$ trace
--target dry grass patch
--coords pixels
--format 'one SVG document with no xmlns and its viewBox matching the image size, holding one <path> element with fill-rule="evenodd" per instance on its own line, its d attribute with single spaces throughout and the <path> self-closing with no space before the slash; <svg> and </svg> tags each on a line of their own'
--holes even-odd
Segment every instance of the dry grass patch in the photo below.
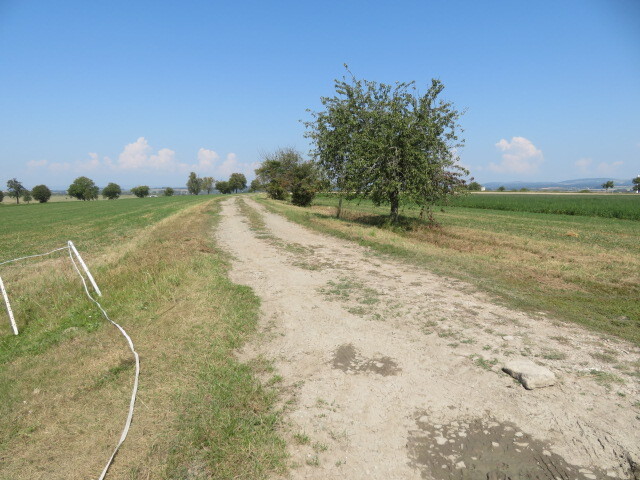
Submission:
<svg viewBox="0 0 640 480">
<path fill-rule="evenodd" d="M 106 247 L 87 260 L 105 296 L 101 302 L 110 315 L 129 332 L 141 357 L 141 377 L 135 416 L 130 432 L 107 478 L 147 479 L 152 478 L 264 478 L 268 472 L 283 469 L 284 445 L 274 432 L 280 418 L 274 410 L 275 392 L 260 385 L 250 367 L 237 363 L 232 353 L 255 329 L 259 300 L 248 288 L 232 284 L 226 277 L 227 263 L 210 239 L 217 204 L 198 204 L 143 230 L 131 240 Z M 133 373 L 130 353 L 120 333 L 103 319 L 83 295 L 78 278 L 62 260 L 49 260 L 41 268 L 10 269 L 17 316 L 23 320 L 21 336 L 15 338 L 3 337 L 0 398 L 0 454 L 3 458 L 2 479 L 97 478 L 119 437 L 127 412 Z M 55 265 L 55 272 L 43 280 L 38 272 Z"/>
</svg>

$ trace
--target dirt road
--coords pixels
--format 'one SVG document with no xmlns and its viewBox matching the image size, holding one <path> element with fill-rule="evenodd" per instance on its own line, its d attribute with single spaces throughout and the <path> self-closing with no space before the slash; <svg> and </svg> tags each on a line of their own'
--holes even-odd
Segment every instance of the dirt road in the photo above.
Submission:
<svg viewBox="0 0 640 480">
<path fill-rule="evenodd" d="M 565 479 L 634 478 L 634 464 L 640 457 L 639 377 L 624 373 L 637 370 L 640 353 L 634 346 L 595 335 L 538 315 L 532 316 L 505 308 L 461 282 L 434 275 L 423 269 L 385 258 L 355 244 L 312 232 L 271 213 L 249 198 L 234 197 L 224 202 L 221 221 L 216 234 L 218 243 L 233 256 L 232 281 L 250 286 L 263 301 L 260 334 L 240 355 L 245 361 L 259 355 L 272 360 L 281 380 L 285 424 L 283 433 L 290 445 L 291 464 L 290 479 L 451 479 L 556 478 Z M 526 357 L 553 370 L 559 380 L 555 386 L 528 391 L 500 370 L 506 360 Z M 620 370 L 612 370 L 612 359 Z"/>
</svg>

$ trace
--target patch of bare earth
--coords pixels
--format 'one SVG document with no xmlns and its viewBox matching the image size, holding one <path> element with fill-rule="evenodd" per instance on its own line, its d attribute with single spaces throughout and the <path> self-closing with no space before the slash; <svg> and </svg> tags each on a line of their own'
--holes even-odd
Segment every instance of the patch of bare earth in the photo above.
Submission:
<svg viewBox="0 0 640 480">
<path fill-rule="evenodd" d="M 262 299 L 261 333 L 240 355 L 246 360 L 259 356 L 271 358 L 283 380 L 283 406 L 291 461 L 290 478 L 409 479 L 487 479 L 526 478 L 559 479 L 634 478 L 640 453 L 639 391 L 638 372 L 639 348 L 540 316 L 532 316 L 500 306 L 461 282 L 437 276 L 424 269 L 381 257 L 353 243 L 314 233 L 269 212 L 250 199 L 225 201 L 216 240 L 234 256 L 232 281 L 250 286 Z M 526 357 L 553 370 L 559 381 L 554 386 L 528 391 L 500 370 L 505 361 Z M 238 204 L 243 201 L 263 216 L 262 232 L 241 214 Z"/>
</svg>

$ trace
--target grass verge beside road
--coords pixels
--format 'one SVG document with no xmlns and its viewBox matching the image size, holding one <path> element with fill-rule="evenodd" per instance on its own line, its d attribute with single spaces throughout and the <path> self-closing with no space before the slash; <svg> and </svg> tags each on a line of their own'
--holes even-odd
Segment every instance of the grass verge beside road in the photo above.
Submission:
<svg viewBox="0 0 640 480">
<path fill-rule="evenodd" d="M 137 479 L 265 478 L 269 472 L 284 470 L 285 449 L 275 427 L 279 421 L 274 391 L 261 385 L 252 367 L 239 363 L 232 354 L 255 330 L 260 302 L 249 288 L 233 284 L 227 277 L 228 264 L 224 254 L 218 250 L 210 237 L 217 220 L 218 202 L 210 197 L 121 201 L 80 204 L 93 207 L 92 212 L 72 209 L 58 215 L 52 240 L 46 233 L 48 218 L 39 211 L 20 227 L 25 234 L 32 234 L 29 251 L 43 251 L 69 236 L 63 231 L 89 231 L 106 233 L 90 242 L 76 241 L 105 296 L 100 300 L 110 316 L 129 332 L 141 357 L 140 386 L 132 428 L 107 478 Z M 21 334 L 15 338 L 4 321 L 0 339 L 0 456 L 3 462 L 0 479 L 97 478 L 118 439 L 126 417 L 134 366 L 123 338 L 90 304 L 65 254 L 57 257 L 33 260 L 18 266 L 4 266 L 0 273 L 9 289 Z M 13 236 L 13 242 L 3 237 L 4 248 L 12 254 L 21 253 L 20 236 Z M 23 216 L 40 207 L 43 211 L 53 204 L 1 211 L 22 210 Z M 126 238 L 115 239 L 115 232 L 126 232 Z"/>
<path fill-rule="evenodd" d="M 302 224 L 320 231 L 358 242 L 382 254 L 387 254 L 424 267 L 437 273 L 461 279 L 494 296 L 512 307 L 532 312 L 545 312 L 558 319 L 572 322 L 640 344 L 640 223 L 636 221 L 603 218 L 451 207 L 435 214 L 440 227 L 430 228 L 419 220 L 417 209 L 404 208 L 404 228 L 385 225 L 388 207 L 375 207 L 369 202 L 344 202 L 342 219 L 335 219 L 337 198 L 330 196 L 318 197 L 311 209 L 298 208 L 282 202 L 259 199 L 272 210 Z"/>
</svg>

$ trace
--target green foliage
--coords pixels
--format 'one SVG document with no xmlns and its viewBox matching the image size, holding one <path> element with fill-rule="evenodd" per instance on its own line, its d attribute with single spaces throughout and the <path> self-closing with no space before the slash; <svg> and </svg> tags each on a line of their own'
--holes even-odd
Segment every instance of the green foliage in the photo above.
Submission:
<svg viewBox="0 0 640 480">
<path fill-rule="evenodd" d="M 311 112 L 315 120 L 305 123 L 308 129 L 306 135 L 315 145 L 314 155 L 335 189 L 346 193 L 347 198 L 370 198 L 376 205 L 389 204 L 392 223 L 398 220 L 400 201 L 410 201 L 428 208 L 435 202 L 449 196 L 463 184 L 461 177 L 469 172 L 457 164 L 455 148 L 461 146 L 457 131 L 460 114 L 451 104 L 438 99 L 445 85 L 434 79 L 426 93 L 420 97 L 414 82 L 391 85 L 358 79 L 352 75 L 349 83 L 344 79 L 335 81 L 336 96 L 320 98 L 325 110 L 321 112 Z"/>
<path fill-rule="evenodd" d="M 232 173 L 230 177 L 228 182 L 230 189 L 237 193 L 239 189 L 242 190 L 246 188 L 247 184 L 246 178 L 244 174 L 240 173 Z"/>
<path fill-rule="evenodd" d="M 633 179 L 632 178 L 633 189 L 635 192 L 640 193 L 640 174 L 639 176 Z"/>
<path fill-rule="evenodd" d="M 15 178 L 8 181 L 7 182 L 8 196 L 16 199 L 17 204 L 19 204 L 19 200 L 25 190 L 26 190 L 22 183 Z"/>
<path fill-rule="evenodd" d="M 33 199 L 30 191 L 25 189 L 22 195 L 22 198 L 25 203 L 31 203 L 29 202 Z"/>
<path fill-rule="evenodd" d="M 263 190 L 263 186 L 257 178 L 253 180 L 252 181 L 249 188 L 249 192 L 255 192 Z"/>
<path fill-rule="evenodd" d="M 170 187 L 166 187 L 163 192 L 163 195 L 167 197 L 173 196 L 174 194 L 174 189 Z"/>
<path fill-rule="evenodd" d="M 505 186 L 501 186 L 497 188 L 497 191 L 502 192 L 503 192 L 507 189 L 506 188 Z"/>
<path fill-rule="evenodd" d="M 102 192 L 102 196 L 110 200 L 117 199 L 121 194 L 122 193 L 121 188 L 118 184 L 114 183 L 110 183 L 105 187 L 103 188 Z"/>
<path fill-rule="evenodd" d="M 143 198 L 149 195 L 149 187 L 145 185 L 141 186 L 139 186 L 132 188 L 131 189 L 131 193 L 135 195 L 135 196 L 139 198 Z"/>
<path fill-rule="evenodd" d="M 69 196 L 85 201 L 97 199 L 99 193 L 99 189 L 92 180 L 84 176 L 82 176 L 75 179 L 73 183 L 69 187 L 67 191 Z"/>
<path fill-rule="evenodd" d="M 4 193 L 0 188 L 0 204 L 3 200 L 4 198 Z"/>
<path fill-rule="evenodd" d="M 189 194 L 198 195 L 202 189 L 202 179 L 197 176 L 195 172 L 191 172 L 188 178 L 187 184 L 186 184 Z"/>
<path fill-rule="evenodd" d="M 467 186 L 467 189 L 470 191 L 482 191 L 482 185 L 475 181 L 471 181 Z"/>
<path fill-rule="evenodd" d="M 46 203 L 50 198 L 52 194 L 51 190 L 47 186 L 42 184 L 43 185 L 38 185 L 34 187 L 31 192 L 32 196 L 36 200 L 40 203 Z"/>
<path fill-rule="evenodd" d="M 291 192 L 293 203 L 300 206 L 308 206 L 320 187 L 320 175 L 313 162 L 304 161 L 301 154 L 293 148 L 280 148 L 274 152 L 263 155 L 263 161 L 259 168 L 255 170 L 257 177 L 256 182 L 266 186 L 265 189 L 270 199 L 285 200 Z"/>
<path fill-rule="evenodd" d="M 640 198 L 633 195 L 573 194 L 553 194 L 545 193 L 524 195 L 512 194 L 496 194 L 486 193 L 481 195 L 473 195 L 461 197 L 457 197 L 448 203 L 450 206 L 497 210 L 552 214 L 574 215 L 635 220 L 640 220 Z"/>
<path fill-rule="evenodd" d="M 602 188 L 604 188 L 607 192 L 610 188 L 614 188 L 614 183 L 612 180 L 608 180 L 610 181 L 607 181 L 602 184 Z"/>
<path fill-rule="evenodd" d="M 215 187 L 220 193 L 225 194 L 230 194 L 233 190 L 230 185 L 228 181 L 219 181 L 215 183 Z"/>
<path fill-rule="evenodd" d="M 206 191 L 209 195 L 214 188 L 214 183 L 215 181 L 213 177 L 203 177 L 201 180 L 201 186 L 203 190 L 207 190 Z"/>
</svg>

